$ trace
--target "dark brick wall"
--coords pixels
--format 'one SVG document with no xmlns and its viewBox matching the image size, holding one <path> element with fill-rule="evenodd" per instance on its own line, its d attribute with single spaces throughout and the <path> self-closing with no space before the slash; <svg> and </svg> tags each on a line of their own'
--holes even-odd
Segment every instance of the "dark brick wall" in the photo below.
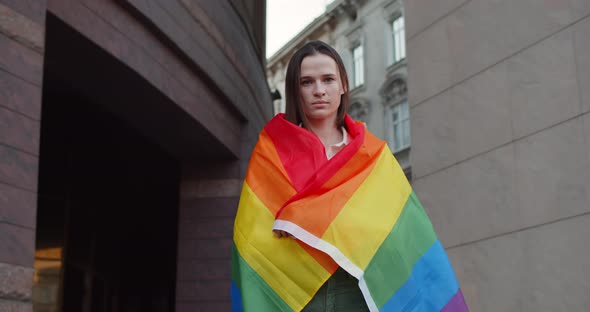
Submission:
<svg viewBox="0 0 590 312">
<path fill-rule="evenodd" d="M 215 162 L 198 165 L 186 164 L 183 170 L 184 174 L 181 189 L 181 199 L 179 219 L 179 234 L 177 278 L 177 312 L 192 311 L 230 311 L 230 290 L 231 252 L 233 237 L 233 224 L 239 201 L 239 196 L 252 149 L 257 140 L 260 129 L 253 123 L 244 128 L 241 155 L 241 160 L 226 162 Z"/>
<path fill-rule="evenodd" d="M 266 1 L 262 0 L 228 0 L 237 12 L 238 11 L 241 17 L 244 21 L 255 43 L 255 47 L 259 55 L 261 63 L 266 63 L 266 54 L 265 50 L 266 44 Z"/>
<path fill-rule="evenodd" d="M 131 0 L 118 2 L 86 0 L 55 0 L 50 3 L 49 11 L 142 76 L 152 85 L 186 111 L 233 154 L 231 158 L 183 159 L 183 175 L 180 192 L 176 302 L 176 311 L 229 311 L 230 256 L 232 240 L 233 222 L 238 203 L 241 186 L 249 157 L 259 131 L 272 114 L 272 108 L 264 73 L 263 48 L 263 24 L 243 26 L 264 19 L 264 4 L 250 7 L 246 10 L 227 1 L 191 1 Z"/>
<path fill-rule="evenodd" d="M 242 10 L 240 6 L 234 6 L 228 1 L 201 1 L 179 0 L 175 1 L 155 0 L 128 0 L 127 2 L 143 16 L 153 22 L 168 38 L 172 39 L 182 53 L 210 77 L 215 86 L 221 89 L 230 104 L 249 121 L 259 123 L 272 115 L 272 109 L 269 100 L 269 90 L 265 80 L 258 79 L 265 76 L 265 65 L 261 55 L 261 43 L 259 39 L 264 33 L 264 28 L 254 26 L 264 25 L 265 5 L 255 6 L 258 11 L 257 20 L 252 19 L 254 10 Z M 257 4 L 265 1 L 256 1 Z"/>
<path fill-rule="evenodd" d="M 181 190 L 181 199 L 179 219 L 177 283 L 176 295 L 177 299 L 177 311 L 229 311 L 230 270 L 231 266 L 230 259 L 233 223 L 238 202 L 241 183 L 238 174 L 224 178 L 216 177 L 207 178 L 200 176 L 185 176 Z M 202 168 L 201 174 L 207 172 L 208 168 Z M 227 164 L 228 168 L 234 164 Z"/>
<path fill-rule="evenodd" d="M 37 180 L 39 153 L 41 91 L 43 64 L 45 1 L 21 0 L 0 0 L 0 311 L 32 311 L 31 296 L 32 288 L 36 214 Z"/>
<path fill-rule="evenodd" d="M 145 0 L 135 1 L 54 0 L 50 2 L 47 10 L 141 75 L 151 84 L 177 104 L 201 124 L 238 158 L 240 154 L 242 140 L 241 126 L 245 123 L 253 123 L 260 127 L 271 118 L 272 108 L 263 65 L 252 47 L 252 43 L 247 33 L 240 37 L 235 34 L 245 32 L 238 14 L 223 1 L 210 2 Z M 211 12 L 227 12 L 218 20 L 211 19 Z M 228 31 L 226 24 L 234 26 Z M 225 4 L 228 10 L 222 10 Z"/>
<path fill-rule="evenodd" d="M 45 0 L 0 0 L 0 311 L 32 311 L 31 300 L 36 215 L 41 109 L 41 88 L 43 84 L 45 17 L 48 11 L 139 74 L 150 84 L 193 118 L 228 151 L 221 159 L 184 160 L 179 223 L 177 297 L 177 311 L 229 311 L 229 279 L 233 221 L 248 159 L 257 134 L 272 114 L 270 96 L 264 75 L 264 2 L 258 2 L 253 6 L 233 5 L 228 1 L 174 1 L 152 0 L 134 1 L 54 0 L 47 4 Z"/>
</svg>

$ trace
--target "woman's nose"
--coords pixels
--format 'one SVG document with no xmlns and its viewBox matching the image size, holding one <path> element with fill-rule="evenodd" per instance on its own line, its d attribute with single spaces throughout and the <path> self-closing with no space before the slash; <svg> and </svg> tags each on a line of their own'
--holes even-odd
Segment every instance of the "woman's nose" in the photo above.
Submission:
<svg viewBox="0 0 590 312">
<path fill-rule="evenodd" d="M 325 93 L 325 87 L 321 84 L 323 83 L 315 83 L 314 90 L 314 94 L 317 95 L 324 95 Z"/>
</svg>

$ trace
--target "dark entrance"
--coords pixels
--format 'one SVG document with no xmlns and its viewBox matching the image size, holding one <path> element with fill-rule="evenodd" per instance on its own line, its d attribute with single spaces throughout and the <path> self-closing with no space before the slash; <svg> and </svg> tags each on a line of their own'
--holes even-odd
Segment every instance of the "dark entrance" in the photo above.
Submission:
<svg viewBox="0 0 590 312">
<path fill-rule="evenodd" d="M 81 311 L 85 312 L 122 311 L 174 311 L 175 293 L 179 180 L 179 163 L 158 144 L 137 127 L 129 113 L 123 117 L 108 99 L 112 90 L 99 88 L 113 83 L 104 79 L 118 79 L 121 84 L 139 85 L 148 84 L 124 69 L 121 64 L 75 34 L 54 17 L 48 16 L 43 93 L 35 272 L 34 311 Z M 62 56 L 66 49 L 81 51 L 84 62 L 94 62 L 94 66 L 112 68 L 113 77 L 97 76 L 90 70 L 83 75 L 69 76 L 64 74 L 72 71 L 70 62 Z M 55 44 L 65 37 L 69 38 L 67 46 Z M 103 92 L 99 98 L 91 90 L 95 89 Z"/>
</svg>

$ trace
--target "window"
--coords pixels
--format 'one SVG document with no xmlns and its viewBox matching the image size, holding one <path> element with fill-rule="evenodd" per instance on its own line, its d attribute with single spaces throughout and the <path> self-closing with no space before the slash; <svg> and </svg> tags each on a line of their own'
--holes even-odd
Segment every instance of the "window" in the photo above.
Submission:
<svg viewBox="0 0 590 312">
<path fill-rule="evenodd" d="M 409 113 L 409 106 L 407 101 L 405 101 L 400 104 L 390 107 L 388 116 L 389 120 L 389 143 L 392 149 L 392 152 L 395 153 L 405 149 L 410 146 L 410 136 Z"/>
<path fill-rule="evenodd" d="M 393 20 L 392 24 L 393 46 L 393 63 L 396 63 L 400 61 L 405 58 L 406 54 L 405 47 L 405 38 L 404 17 L 400 16 Z"/>
<path fill-rule="evenodd" d="M 355 46 L 352 51 L 353 57 L 353 88 L 360 86 L 364 83 L 364 71 L 363 48 L 361 44 Z"/>
</svg>

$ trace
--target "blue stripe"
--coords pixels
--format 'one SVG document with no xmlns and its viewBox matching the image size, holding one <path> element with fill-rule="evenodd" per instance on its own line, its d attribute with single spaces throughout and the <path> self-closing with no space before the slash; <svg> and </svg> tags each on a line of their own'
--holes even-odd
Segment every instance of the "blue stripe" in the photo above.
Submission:
<svg viewBox="0 0 590 312">
<path fill-rule="evenodd" d="M 411 312 L 438 312 L 442 309 L 458 290 L 459 286 L 452 268 L 444 250 L 439 240 L 436 240 L 424 255 L 417 261 L 412 270 L 412 274 L 408 279 L 393 295 L 380 310 L 390 312 L 396 311 Z"/>
<path fill-rule="evenodd" d="M 242 312 L 243 310 L 241 293 L 239 289 L 232 279 L 230 282 L 231 284 L 230 294 L 231 298 L 231 302 L 232 312 Z"/>
</svg>

